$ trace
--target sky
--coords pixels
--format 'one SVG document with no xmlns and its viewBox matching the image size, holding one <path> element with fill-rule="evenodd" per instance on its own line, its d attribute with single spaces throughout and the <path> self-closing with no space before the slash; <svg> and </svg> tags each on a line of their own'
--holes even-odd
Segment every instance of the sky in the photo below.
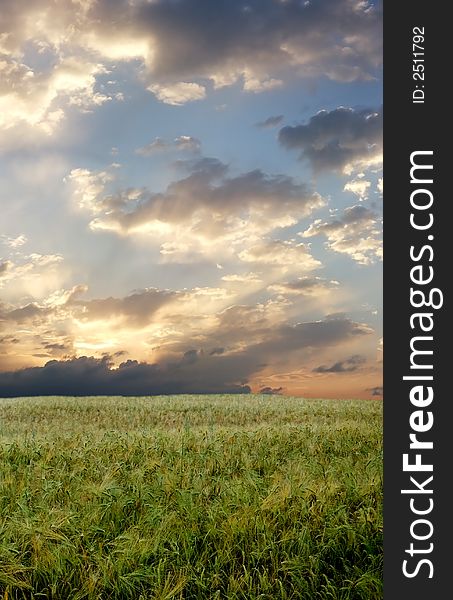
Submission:
<svg viewBox="0 0 453 600">
<path fill-rule="evenodd" d="M 265 393 L 328 398 L 380 398 L 382 386 L 382 5 L 364 0 L 3 0 L 0 21 L 0 396 L 213 393 Z"/>
</svg>

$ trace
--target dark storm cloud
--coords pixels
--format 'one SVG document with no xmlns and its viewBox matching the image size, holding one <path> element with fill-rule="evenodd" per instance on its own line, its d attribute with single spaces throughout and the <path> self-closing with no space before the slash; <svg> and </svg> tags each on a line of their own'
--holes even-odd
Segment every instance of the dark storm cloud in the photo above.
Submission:
<svg viewBox="0 0 453 600">
<path fill-rule="evenodd" d="M 225 349 L 220 347 L 215 347 L 217 348 L 213 348 L 210 352 L 210 355 L 220 355 L 224 353 Z"/>
<path fill-rule="evenodd" d="M 367 391 L 370 391 L 372 396 L 382 396 L 383 394 L 383 387 L 381 386 L 375 386 L 377 387 L 368 388 Z"/>
<path fill-rule="evenodd" d="M 340 107 L 331 111 L 322 110 L 311 118 L 307 124 L 283 127 L 279 133 L 279 141 L 285 148 L 300 150 L 300 158 L 309 160 L 315 170 L 335 170 L 342 171 L 346 169 L 352 170 L 356 165 L 363 168 L 379 159 L 382 152 L 382 111 L 371 109 L 356 110 L 351 108 Z"/>
<path fill-rule="evenodd" d="M 284 116 L 282 115 L 279 115 L 275 116 L 271 116 L 264 120 L 265 121 L 258 122 L 256 123 L 256 127 L 263 129 L 264 128 L 272 128 L 278 126 L 283 120 Z"/>
<path fill-rule="evenodd" d="M 189 358 L 185 357 L 180 361 L 164 367 L 154 364 L 140 363 L 134 360 L 129 360 L 120 364 L 119 368 L 112 368 L 109 357 L 98 359 L 91 357 L 81 357 L 63 361 L 51 360 L 43 367 L 28 368 L 17 371 L 0 373 L 0 396 L 5 397 L 56 395 L 82 396 L 87 395 L 123 395 L 127 396 L 190 393 L 249 393 L 250 389 L 247 385 L 219 380 L 215 362 L 225 359 L 211 360 L 212 366 L 201 370 L 196 366 L 199 361 L 196 355 Z"/>
<path fill-rule="evenodd" d="M 102 358 L 82 357 L 59 361 L 53 359 L 44 366 L 0 373 L 0 396 L 55 395 L 144 395 L 190 393 L 246 393 L 251 390 L 247 384 L 253 376 L 278 357 L 286 360 L 296 351 L 334 346 L 354 338 L 372 333 L 367 326 L 342 317 L 330 317 L 322 321 L 270 327 L 268 322 L 256 316 L 252 328 L 259 331 L 264 340 L 256 343 L 244 344 L 244 329 L 240 322 L 232 322 L 232 318 L 238 315 L 237 310 L 235 314 L 229 312 L 224 331 L 218 334 L 235 347 L 240 340 L 240 350 L 224 352 L 204 352 L 202 348 L 193 346 L 180 353 L 178 358 L 169 356 L 158 364 L 139 363 L 135 360 L 127 360 L 115 368 L 108 354 Z M 214 333 L 205 340 L 205 347 L 213 347 L 208 340 L 215 337 Z M 243 310 L 243 319 L 250 323 Z M 215 350 L 224 348 L 218 345 Z"/>
<path fill-rule="evenodd" d="M 260 394 L 271 395 L 279 395 L 283 392 L 283 388 L 282 387 L 274 388 L 267 386 L 262 388 L 259 391 Z"/>
<path fill-rule="evenodd" d="M 313 369 L 313 372 L 320 373 L 340 373 L 356 371 L 362 365 L 366 362 L 366 358 L 359 355 L 355 355 L 342 361 L 339 361 L 330 366 L 321 365 Z"/>
<path fill-rule="evenodd" d="M 321 0 L 305 3 L 297 1 L 253 0 L 245 3 L 233 0 L 186 0 L 171 2 L 163 0 L 139 4 L 128 12 L 131 24 L 136 31 L 152 37 L 154 51 L 151 72 L 159 78 L 200 76 L 231 69 L 238 65 L 255 70 L 273 71 L 277 65 L 295 65 L 305 71 L 325 74 L 333 79 L 345 81 L 364 78 L 381 62 L 381 8 L 358 0 Z M 100 2 L 93 11 L 108 23 L 111 2 Z"/>
<path fill-rule="evenodd" d="M 277 328 L 270 339 L 257 344 L 248 350 L 252 353 L 266 357 L 270 357 L 282 355 L 295 351 L 308 348 L 326 347 L 335 345 L 358 336 L 366 335 L 371 333 L 371 329 L 366 325 L 358 323 L 346 318 L 339 318 L 333 317 L 318 321 L 303 323 L 299 323 L 295 325 L 283 325 Z"/>
<path fill-rule="evenodd" d="M 342 314 L 330 315 L 319 321 L 298 323 L 294 325 L 283 323 L 276 323 L 271 304 L 268 308 L 261 306 L 232 306 L 218 313 L 212 329 L 195 337 L 175 342 L 169 349 L 173 352 L 184 352 L 187 347 L 216 348 L 223 349 L 222 357 L 240 356 L 242 373 L 246 372 L 250 376 L 266 365 L 272 364 L 277 360 L 288 361 L 293 356 L 298 356 L 302 361 L 306 351 L 312 352 L 327 347 L 340 345 L 354 339 L 371 334 L 373 330 L 367 325 L 353 321 Z"/>
<path fill-rule="evenodd" d="M 246 3 L 239 0 L 155 0 L 151 1 L 101 0 L 94 2 L 78 2 L 63 0 L 53 4 L 50 11 L 47 0 L 3 0 L 0 16 L 1 30 L 8 33 L 3 45 L 8 52 L 18 52 L 31 36 L 29 22 L 38 22 L 39 26 L 33 28 L 33 39 L 49 41 L 72 50 L 79 45 L 94 49 L 101 55 L 129 58 L 143 54 L 147 68 L 154 80 L 184 80 L 219 73 L 229 74 L 233 69 L 256 72 L 273 72 L 282 67 L 302 75 L 324 75 L 334 80 L 347 81 L 370 78 L 381 62 L 382 48 L 382 4 L 356 0 L 320 0 L 309 2 L 294 0 L 250 0 Z M 135 39 L 138 53 L 131 52 L 130 43 Z"/>
</svg>

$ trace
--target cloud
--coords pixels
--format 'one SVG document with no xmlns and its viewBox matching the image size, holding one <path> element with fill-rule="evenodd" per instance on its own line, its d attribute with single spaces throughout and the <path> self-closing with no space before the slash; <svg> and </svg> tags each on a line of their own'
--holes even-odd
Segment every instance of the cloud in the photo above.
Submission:
<svg viewBox="0 0 453 600">
<path fill-rule="evenodd" d="M 175 138 L 174 143 L 177 149 L 180 150 L 194 152 L 201 152 L 201 144 L 200 140 L 194 137 L 185 135 L 182 135 Z"/>
<path fill-rule="evenodd" d="M 280 125 L 283 120 L 284 116 L 282 115 L 278 115 L 274 116 L 271 116 L 264 120 L 265 121 L 257 122 L 255 126 L 259 128 L 272 128 L 277 126 Z"/>
<path fill-rule="evenodd" d="M 51 254 L 45 255 L 37 253 L 25 254 L 15 251 L 14 260 L 7 260 L 3 262 L 3 266 L 0 270 L 0 286 L 4 299 L 8 298 L 12 295 L 17 296 L 21 295 L 36 298 L 44 298 L 64 277 L 62 266 L 63 256 L 56 254 Z"/>
<path fill-rule="evenodd" d="M 292 281 L 273 284 L 268 287 L 269 291 L 285 295 L 319 296 L 320 295 L 338 287 L 339 282 L 334 280 L 329 280 L 316 276 L 304 276 Z"/>
<path fill-rule="evenodd" d="M 194 137 L 185 135 L 181 135 L 170 142 L 158 137 L 155 140 L 149 144 L 136 150 L 135 153 L 143 156 L 149 156 L 159 152 L 170 150 L 186 151 L 188 152 L 199 153 L 201 150 L 201 141 Z"/>
<path fill-rule="evenodd" d="M 175 106 L 180 106 L 188 102 L 205 99 L 206 91 L 205 87 L 196 83 L 183 82 L 179 82 L 170 85 L 152 84 L 147 89 L 153 93 L 161 102 Z"/>
<path fill-rule="evenodd" d="M 369 326 L 355 322 L 347 318 L 331 316 L 321 320 L 311 322 L 299 323 L 295 325 L 283 324 L 274 330 L 270 339 L 265 340 L 250 348 L 250 352 L 255 352 L 268 360 L 272 357 L 291 353 L 306 349 L 324 348 L 334 346 L 356 337 L 371 334 L 372 330 Z"/>
<path fill-rule="evenodd" d="M 259 275 L 253 272 L 242 274 L 229 274 L 222 276 L 221 280 L 230 283 L 235 283 L 242 284 L 246 283 L 250 284 L 257 283 L 262 283 L 262 280 Z"/>
<path fill-rule="evenodd" d="M 366 391 L 370 391 L 372 396 L 382 396 L 383 394 L 383 387 L 381 386 L 374 386 L 376 387 L 369 388 L 368 387 Z"/>
<path fill-rule="evenodd" d="M 74 197 L 80 207 L 90 212 L 93 217 L 89 226 L 94 230 L 110 230 L 122 235 L 146 235 L 161 243 L 161 254 L 168 260 L 188 260 L 192 256 L 214 256 L 217 252 L 230 254 L 276 229 L 293 225 L 325 204 L 323 198 L 304 184 L 282 174 L 270 175 L 258 169 L 237 175 L 230 175 L 228 166 L 213 157 L 180 161 L 176 165 L 189 172 L 188 176 L 169 184 L 165 192 L 154 192 L 146 188 L 117 189 L 113 176 L 105 171 L 91 172 L 85 169 L 74 169 L 67 180 L 72 184 Z M 314 259 L 309 260 L 309 252 L 300 245 L 297 251 L 293 251 L 294 258 L 300 258 L 304 254 L 305 263 L 313 269 L 317 264 Z M 254 249 L 239 255 L 246 261 L 261 260 Z M 177 138 L 178 144 L 194 144 L 194 140 Z M 285 246 L 286 262 L 290 259 L 290 249 Z"/>
<path fill-rule="evenodd" d="M 78 168 L 71 171 L 68 179 L 75 183 L 74 190 L 74 195 L 80 208 L 88 210 L 96 214 L 99 210 L 96 205 L 107 184 L 113 180 L 114 176 L 106 171 L 92 172 L 87 169 L 80 169 Z"/>
<path fill-rule="evenodd" d="M 280 84 L 281 76 L 316 76 L 323 75 L 335 80 L 347 81 L 370 78 L 381 60 L 380 9 L 370 4 L 356 0 L 322 1 L 303 5 L 293 2 L 276 2 L 272 0 L 253 0 L 245 6 L 239 2 L 212 3 L 207 1 L 187 0 L 178 3 L 156 2 L 140 4 L 136 14 L 140 24 L 140 33 L 152 37 L 152 53 L 147 62 L 150 76 L 163 81 L 188 81 L 196 77 L 211 79 L 216 87 L 230 85 L 242 79 L 245 90 L 260 91 Z"/>
<path fill-rule="evenodd" d="M 0 131 L 12 133 L 10 137 L 30 129 L 41 135 L 52 135 L 63 119 L 69 107 L 74 106 L 86 111 L 99 106 L 113 98 L 96 90 L 97 76 L 105 72 L 103 65 L 78 56 L 62 57 L 45 72 L 39 72 L 9 56 L 0 55 Z M 8 141 L 3 133 L 3 144 Z"/>
<path fill-rule="evenodd" d="M 276 240 L 264 240 L 244 250 L 238 254 L 240 261 L 270 266 L 289 267 L 296 265 L 298 270 L 310 271 L 320 267 L 321 263 L 311 255 L 307 246 L 304 243 L 296 244 L 290 241 Z"/>
<path fill-rule="evenodd" d="M 285 148 L 300 150 L 300 158 L 308 160 L 316 171 L 327 170 L 333 170 L 349 174 L 353 172 L 381 166 L 382 160 L 382 111 L 371 109 L 357 109 L 340 107 L 331 111 L 323 110 L 311 118 L 307 124 L 294 126 L 286 126 L 279 131 L 279 141 Z"/>
<path fill-rule="evenodd" d="M 7 397 L 54 395 L 82 396 L 87 395 L 103 395 L 146 396 L 164 394 L 193 393 L 250 393 L 249 386 L 239 383 L 217 381 L 216 364 L 226 360 L 221 357 L 199 357 L 197 353 L 183 356 L 179 361 L 165 367 L 132 360 L 125 361 L 116 368 L 112 367 L 109 356 L 100 359 L 85 356 L 61 361 L 54 360 L 47 362 L 45 366 L 28 368 L 13 372 L 0 372 L 0 396 Z M 198 362 L 205 363 L 201 374 Z"/>
<path fill-rule="evenodd" d="M 363 178 L 357 178 L 346 183 L 344 187 L 344 191 L 348 191 L 358 196 L 359 200 L 365 200 L 368 196 L 368 191 L 371 185 L 371 182 L 366 180 Z"/>
<path fill-rule="evenodd" d="M 5 235 L 0 235 L 0 240 L 2 240 L 3 244 L 13 249 L 16 249 L 22 246 L 28 242 L 27 237 L 22 234 L 18 236 L 13 238 L 12 238 Z"/>
<path fill-rule="evenodd" d="M 282 387 L 274 388 L 267 386 L 264 387 L 259 390 L 260 395 L 261 394 L 270 395 L 279 395 L 283 392 L 283 388 Z"/>
<path fill-rule="evenodd" d="M 52 133 L 65 116 L 68 103 L 83 108 L 101 105 L 110 99 L 123 97 L 122 91 L 109 96 L 96 88 L 101 70 L 125 62 L 138 81 L 161 101 L 176 106 L 204 98 L 208 89 L 238 84 L 247 92 L 255 93 L 274 89 L 295 78 L 325 77 L 335 81 L 346 82 L 374 79 L 382 61 L 382 5 L 362 0 L 320 0 L 306 3 L 269 0 L 250 0 L 246 5 L 238 1 L 212 3 L 208 0 L 153 1 L 61 0 L 50 8 L 47 1 L 3 0 L 0 21 L 2 62 L 6 64 L 0 67 L 7 91 L 0 91 L 0 104 L 4 127 L 9 128 L 14 123 L 24 123 L 47 134 Z"/>
<path fill-rule="evenodd" d="M 244 71 L 244 80 L 243 87 L 244 91 L 256 93 L 267 91 L 284 86 L 283 85 L 283 81 L 279 79 L 271 78 L 263 78 L 261 79 L 250 74 L 246 71 Z"/>
<path fill-rule="evenodd" d="M 156 137 L 154 141 L 136 150 L 136 154 L 143 156 L 148 156 L 168 149 L 169 144 L 161 138 Z"/>
<path fill-rule="evenodd" d="M 177 293 L 165 290 L 158 290 L 154 288 L 136 292 L 122 298 L 115 298 L 111 297 L 103 299 L 83 300 L 74 299 L 74 292 L 66 302 L 67 307 L 74 310 L 76 315 L 83 321 L 98 320 L 104 320 L 116 317 L 120 317 L 124 320 L 124 324 L 135 327 L 141 327 L 149 324 L 157 310 L 171 300 L 176 297 Z"/>
<path fill-rule="evenodd" d="M 355 371 L 361 367 L 366 361 L 365 357 L 358 355 L 354 355 L 342 361 L 338 361 L 331 365 L 332 366 L 321 365 L 313 369 L 313 372 L 320 373 L 342 373 Z"/>
<path fill-rule="evenodd" d="M 380 238 L 381 232 L 378 215 L 363 205 L 357 205 L 344 209 L 342 217 L 331 221 L 316 220 L 303 232 L 298 235 L 307 238 L 323 234 L 327 239 L 327 247 L 331 250 L 347 255 L 360 264 L 366 265 L 382 258 L 382 242 Z"/>
<path fill-rule="evenodd" d="M 11 268 L 12 264 L 10 261 L 4 261 L 0 262 L 0 278 L 4 277 L 9 269 Z"/>
<path fill-rule="evenodd" d="M 26 321 L 33 320 L 38 317 L 40 321 L 41 319 L 49 313 L 48 309 L 43 308 L 34 303 L 30 303 L 26 305 L 26 306 L 8 311 L 0 307 L 0 319 L 3 320 L 13 321 L 17 323 L 22 323 Z"/>
<path fill-rule="evenodd" d="M 82 356 L 50 361 L 41 367 L 32 367 L 0 373 L 0 396 L 61 395 L 140 395 L 190 393 L 246 393 L 251 390 L 250 383 L 255 375 L 274 362 L 293 356 L 293 360 L 301 360 L 300 352 L 312 353 L 322 348 L 339 345 L 355 338 L 370 334 L 372 330 L 367 326 L 342 317 L 331 317 L 324 320 L 293 325 L 284 324 L 272 326 L 261 311 L 256 312 L 252 307 L 238 307 L 233 311 L 224 311 L 221 316 L 224 327 L 203 339 L 199 337 L 194 345 L 187 336 L 180 351 L 163 354 L 157 363 L 141 362 L 129 359 L 115 367 L 111 353 L 99 358 Z M 65 351 L 68 341 L 47 343 L 43 349 L 49 351 Z M 211 344 L 218 333 L 230 342 L 227 346 Z M 255 331 L 255 338 L 262 341 L 253 341 L 243 321 Z M 242 319 L 237 318 L 242 310 Z"/>
</svg>

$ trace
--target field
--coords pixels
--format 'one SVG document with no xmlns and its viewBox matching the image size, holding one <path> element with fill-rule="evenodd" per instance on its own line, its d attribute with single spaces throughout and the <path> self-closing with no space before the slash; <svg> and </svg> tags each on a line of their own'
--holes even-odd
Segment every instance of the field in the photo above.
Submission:
<svg viewBox="0 0 453 600">
<path fill-rule="evenodd" d="M 381 401 L 309 400 L 271 396 L 218 396 L 137 398 L 46 398 L 0 399 L 0 507 L 0 599 L 105 600 L 286 599 L 377 600 L 382 598 L 382 407 Z"/>
</svg>

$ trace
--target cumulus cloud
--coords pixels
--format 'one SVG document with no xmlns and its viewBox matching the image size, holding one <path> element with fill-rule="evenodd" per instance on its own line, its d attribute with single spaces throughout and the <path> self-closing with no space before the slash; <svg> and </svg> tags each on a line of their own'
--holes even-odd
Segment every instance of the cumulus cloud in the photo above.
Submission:
<svg viewBox="0 0 453 600">
<path fill-rule="evenodd" d="M 382 61 L 381 5 L 361 0 L 319 0 L 315 2 L 278 2 L 274 0 L 252 0 L 245 5 L 238 1 L 214 3 L 207 0 L 155 1 L 62 0 L 50 8 L 47 1 L 4 0 L 0 17 L 0 55 L 1 87 L 0 92 L 1 126 L 6 129 L 23 124 L 47 134 L 51 134 L 65 116 L 69 104 L 85 109 L 100 105 L 114 98 L 121 100 L 125 96 L 121 90 L 112 95 L 99 91 L 97 84 L 102 73 L 119 62 L 127 62 L 138 80 L 160 101 L 176 106 L 204 98 L 210 87 L 217 88 L 237 83 L 247 92 L 257 93 L 273 89 L 296 77 L 323 77 L 342 82 L 373 79 Z M 46 60 L 36 60 L 45 55 Z"/>
<path fill-rule="evenodd" d="M 110 230 L 122 235 L 148 235 L 161 243 L 161 254 L 170 260 L 186 259 L 192 252 L 196 256 L 213 256 L 213 245 L 217 245 L 220 252 L 232 252 L 276 229 L 293 225 L 325 204 L 323 198 L 304 184 L 284 174 L 269 175 L 258 169 L 237 175 L 231 175 L 227 165 L 214 158 L 202 158 L 194 160 L 179 161 L 178 167 L 190 172 L 188 176 L 169 184 L 165 192 L 154 192 L 146 188 L 115 189 L 114 177 L 105 171 L 93 172 L 86 169 L 73 169 L 67 181 L 72 183 L 74 196 L 80 207 L 94 215 L 89 226 L 94 230 Z M 240 253 L 241 260 L 249 262 L 275 262 L 270 253 L 277 249 L 287 264 L 293 258 L 303 258 L 306 266 L 311 269 L 319 264 L 309 256 L 308 249 L 301 244 L 295 249 L 287 243 L 274 242 L 273 247 L 258 247 Z M 177 138 L 177 144 L 193 144 L 193 140 Z"/>
<path fill-rule="evenodd" d="M 271 116 L 264 120 L 256 123 L 256 127 L 263 129 L 268 128 L 272 128 L 277 126 L 280 125 L 283 120 L 284 116 L 282 115 L 277 115 L 275 116 Z"/>
<path fill-rule="evenodd" d="M 80 56 L 63 58 L 45 72 L 38 72 L 10 57 L 0 55 L 0 125 L 0 131 L 18 133 L 25 126 L 45 135 L 51 135 L 64 117 L 68 107 L 75 106 L 85 111 L 111 100 L 111 96 L 96 91 L 96 78 L 105 71 L 104 65 L 84 59 Z"/>
<path fill-rule="evenodd" d="M 366 361 L 365 357 L 358 355 L 354 355 L 344 360 L 336 362 L 330 366 L 321 365 L 313 369 L 313 372 L 320 373 L 342 373 L 355 371 L 361 367 Z"/>
<path fill-rule="evenodd" d="M 122 298 L 117 298 L 111 297 L 103 299 L 84 300 L 74 299 L 74 291 L 70 296 L 65 303 L 67 307 L 74 310 L 76 316 L 84 321 L 97 320 L 103 320 L 118 317 L 122 318 L 125 324 L 135 327 L 140 327 L 149 324 L 157 310 L 176 296 L 176 292 L 154 289 L 147 289 L 142 291 L 133 293 Z"/>
<path fill-rule="evenodd" d="M 269 0 L 253 0 L 245 6 L 241 2 L 215 3 L 186 0 L 177 4 L 162 2 L 140 3 L 136 13 L 140 20 L 140 31 L 152 37 L 152 54 L 148 61 L 149 72 L 154 77 L 182 82 L 198 76 L 211 79 L 216 87 L 226 86 L 242 78 L 244 87 L 252 92 L 277 85 L 281 75 L 288 71 L 300 76 L 324 75 L 332 79 L 346 81 L 369 78 L 381 61 L 380 36 L 380 10 L 370 4 L 356 0 L 338 0 L 304 4 Z"/>
<path fill-rule="evenodd" d="M 169 85 L 153 84 L 146 88 L 153 93 L 159 100 L 167 104 L 176 106 L 180 106 L 188 102 L 204 99 L 206 95 L 206 90 L 204 86 L 191 82 L 180 82 Z"/>
<path fill-rule="evenodd" d="M 358 196 L 359 200 L 365 200 L 368 196 L 368 192 L 371 185 L 371 182 L 363 178 L 356 178 L 346 183 L 344 187 L 344 191 L 348 191 Z"/>
<path fill-rule="evenodd" d="M 363 205 L 357 205 L 344 209 L 342 217 L 328 221 L 316 220 L 300 235 L 307 238 L 323 234 L 327 239 L 327 247 L 332 250 L 347 255 L 360 264 L 366 265 L 382 258 L 382 247 L 381 232 L 378 215 Z"/>
<path fill-rule="evenodd" d="M 311 117 L 308 123 L 295 126 L 286 126 L 279 131 L 279 141 L 286 148 L 299 150 L 301 159 L 307 159 L 316 171 L 325 170 L 333 170 L 349 174 L 355 171 L 359 172 L 374 167 L 379 167 L 382 162 L 382 110 L 366 109 L 356 110 L 352 108 L 340 107 L 331 111 L 323 110 Z"/>
</svg>

